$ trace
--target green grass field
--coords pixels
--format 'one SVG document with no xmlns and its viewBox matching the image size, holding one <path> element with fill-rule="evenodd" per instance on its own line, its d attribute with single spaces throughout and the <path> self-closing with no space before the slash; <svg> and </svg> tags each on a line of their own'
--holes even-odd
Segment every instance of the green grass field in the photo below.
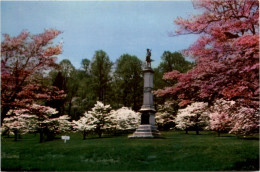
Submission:
<svg viewBox="0 0 260 172">
<path fill-rule="evenodd" d="M 2 137 L 2 170 L 7 171 L 7 170 L 18 171 L 18 170 L 49 171 L 120 171 L 187 171 L 236 170 L 259 170 L 259 141 L 257 138 L 245 139 L 237 138 L 236 136 L 224 135 L 218 138 L 214 132 L 201 132 L 201 136 L 191 132 L 187 135 L 182 132 L 170 131 L 172 132 L 161 132 L 166 139 L 128 139 L 127 135 L 114 137 L 100 138 L 94 137 L 83 140 L 81 134 L 69 134 L 72 138 L 66 144 L 60 139 L 43 143 L 39 143 L 39 136 L 27 135 L 15 143 L 12 138 L 6 138 Z"/>
</svg>

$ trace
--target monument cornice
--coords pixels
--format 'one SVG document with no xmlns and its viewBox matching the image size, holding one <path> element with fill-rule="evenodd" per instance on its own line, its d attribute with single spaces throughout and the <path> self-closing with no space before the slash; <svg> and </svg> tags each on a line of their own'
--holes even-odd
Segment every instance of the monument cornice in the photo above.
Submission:
<svg viewBox="0 0 260 172">
<path fill-rule="evenodd" d="M 153 69 L 151 67 L 147 67 L 143 69 L 143 73 L 150 72 L 150 73 L 154 73 Z"/>
</svg>

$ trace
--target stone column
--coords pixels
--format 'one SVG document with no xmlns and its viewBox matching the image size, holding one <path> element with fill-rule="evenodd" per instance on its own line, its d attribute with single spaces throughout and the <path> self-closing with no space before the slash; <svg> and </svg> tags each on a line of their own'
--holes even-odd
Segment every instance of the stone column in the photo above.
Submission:
<svg viewBox="0 0 260 172">
<path fill-rule="evenodd" d="M 155 111 L 156 113 L 153 103 L 153 96 L 152 92 L 153 88 L 153 76 L 154 72 L 150 66 L 145 66 L 147 67 L 143 70 L 144 76 L 144 87 L 143 100 L 143 104 L 140 110 L 141 114 L 141 123 L 138 128 L 133 134 L 134 135 L 129 136 L 129 138 L 156 138 L 161 137 L 161 136 L 155 124 Z"/>
</svg>

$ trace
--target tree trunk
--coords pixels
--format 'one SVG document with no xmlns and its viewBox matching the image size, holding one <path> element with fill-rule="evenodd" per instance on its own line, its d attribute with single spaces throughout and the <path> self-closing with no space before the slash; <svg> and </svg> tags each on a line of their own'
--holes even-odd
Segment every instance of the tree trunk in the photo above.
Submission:
<svg viewBox="0 0 260 172">
<path fill-rule="evenodd" d="M 198 114 L 196 114 L 195 125 L 196 135 L 199 135 L 199 128 L 198 124 L 200 115 Z"/>
<path fill-rule="evenodd" d="M 98 135 L 100 139 L 102 137 L 102 133 L 101 128 L 98 132 Z"/>
<path fill-rule="evenodd" d="M 217 134 L 219 138 L 220 136 L 220 131 L 218 129 Z"/>
<path fill-rule="evenodd" d="M 123 103 L 124 107 L 127 107 L 127 99 L 126 101 L 127 97 L 127 92 L 125 88 L 123 95 Z"/>
<path fill-rule="evenodd" d="M 196 135 L 199 135 L 199 128 L 197 124 L 195 127 L 196 131 Z"/>
<path fill-rule="evenodd" d="M 99 125 L 96 129 L 96 132 L 98 135 L 100 139 L 102 135 L 102 130 L 100 126 Z"/>
<path fill-rule="evenodd" d="M 137 111 L 137 105 L 136 94 L 136 90 L 134 88 L 133 97 L 134 104 L 133 109 L 135 111 Z"/>
<path fill-rule="evenodd" d="M 16 129 L 14 129 L 14 141 L 17 141 L 18 139 L 18 130 Z"/>
<path fill-rule="evenodd" d="M 86 140 L 87 132 L 85 131 L 83 131 L 83 140 Z"/>
<path fill-rule="evenodd" d="M 43 129 L 40 129 L 40 143 L 44 142 L 43 141 Z"/>
<path fill-rule="evenodd" d="M 71 112 L 72 102 L 72 98 L 71 96 L 69 103 L 68 112 L 68 114 L 71 118 Z"/>
<path fill-rule="evenodd" d="M 3 124 L 3 120 L 6 116 L 7 112 L 11 109 L 10 108 L 6 106 L 2 106 L 1 111 L 1 124 Z"/>
<path fill-rule="evenodd" d="M 98 133 L 99 138 L 101 138 L 102 134 L 102 132 L 100 130 Z"/>
<path fill-rule="evenodd" d="M 188 129 L 185 129 L 185 134 L 188 134 Z"/>
</svg>

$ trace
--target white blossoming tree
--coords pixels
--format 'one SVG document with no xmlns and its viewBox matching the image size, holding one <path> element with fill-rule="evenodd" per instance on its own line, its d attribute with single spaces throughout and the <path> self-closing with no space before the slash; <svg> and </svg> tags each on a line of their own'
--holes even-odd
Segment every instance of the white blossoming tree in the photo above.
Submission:
<svg viewBox="0 0 260 172">
<path fill-rule="evenodd" d="M 83 140 L 85 140 L 87 135 L 89 132 L 94 131 L 96 126 L 92 124 L 94 123 L 93 122 L 97 120 L 97 118 L 95 118 L 91 115 L 87 113 L 85 113 L 84 116 L 83 116 L 77 121 L 74 120 L 72 121 L 73 127 L 76 131 L 78 131 L 82 132 L 83 136 Z"/>
<path fill-rule="evenodd" d="M 175 120 L 177 112 L 176 111 L 175 107 L 176 103 L 171 101 L 167 101 L 162 105 L 158 105 L 158 110 L 155 115 L 155 119 L 158 127 L 159 128 L 166 130 L 167 130 L 175 126 Z"/>
<path fill-rule="evenodd" d="M 115 125 L 115 129 L 120 131 L 127 130 L 132 130 L 137 128 L 140 123 L 140 114 L 126 107 L 123 107 L 119 109 L 114 111 L 111 111 L 111 114 L 114 120 Z"/>
<path fill-rule="evenodd" d="M 176 120 L 175 120 L 177 125 L 175 126 L 178 128 L 186 131 L 187 134 L 188 132 L 188 130 L 191 129 L 191 128 L 196 130 L 196 134 L 199 134 L 199 129 L 207 129 L 208 125 L 208 115 L 207 110 L 208 104 L 203 102 L 195 102 L 190 105 L 189 105 L 184 109 L 179 109 L 178 113 L 177 114 Z"/>
<path fill-rule="evenodd" d="M 111 130 L 116 127 L 115 126 L 114 118 L 111 114 L 110 112 L 111 110 L 111 106 L 109 105 L 105 105 L 101 102 L 97 101 L 97 102 L 94 106 L 91 111 L 85 112 L 84 116 L 88 122 L 88 125 L 92 125 L 94 129 L 94 130 L 98 135 L 100 138 L 104 132 L 110 130 Z"/>
<path fill-rule="evenodd" d="M 16 142 L 18 138 L 18 134 L 25 134 L 33 130 L 34 128 L 34 124 L 31 119 L 34 118 L 30 115 L 25 114 L 23 113 L 27 110 L 21 109 L 19 110 L 11 110 L 7 113 L 7 117 L 3 120 L 2 129 L 4 131 L 8 132 L 8 136 L 10 134 L 14 135 L 14 139 Z"/>
<path fill-rule="evenodd" d="M 45 121 L 47 125 L 45 129 L 47 135 L 47 139 L 50 140 L 54 139 L 56 135 L 66 132 L 71 130 L 72 126 L 72 123 L 68 120 L 71 118 L 67 115 L 63 115 L 55 118 L 50 118 Z"/>
<path fill-rule="evenodd" d="M 35 104 L 31 105 L 28 105 L 27 109 L 10 110 L 8 113 L 9 115 L 10 113 L 10 117 L 4 119 L 3 127 L 9 128 L 10 130 L 14 132 L 16 140 L 18 132 L 22 133 L 33 132 L 39 132 L 40 134 L 40 142 L 43 142 L 44 138 L 44 136 L 47 136 L 47 140 L 52 138 L 57 134 L 64 132 L 70 129 L 70 122 L 68 121 L 69 117 L 67 115 L 61 116 L 57 118 L 52 118 L 52 115 L 56 114 L 59 112 L 55 109 L 47 106 L 37 105 L 39 104 Z"/>
</svg>

